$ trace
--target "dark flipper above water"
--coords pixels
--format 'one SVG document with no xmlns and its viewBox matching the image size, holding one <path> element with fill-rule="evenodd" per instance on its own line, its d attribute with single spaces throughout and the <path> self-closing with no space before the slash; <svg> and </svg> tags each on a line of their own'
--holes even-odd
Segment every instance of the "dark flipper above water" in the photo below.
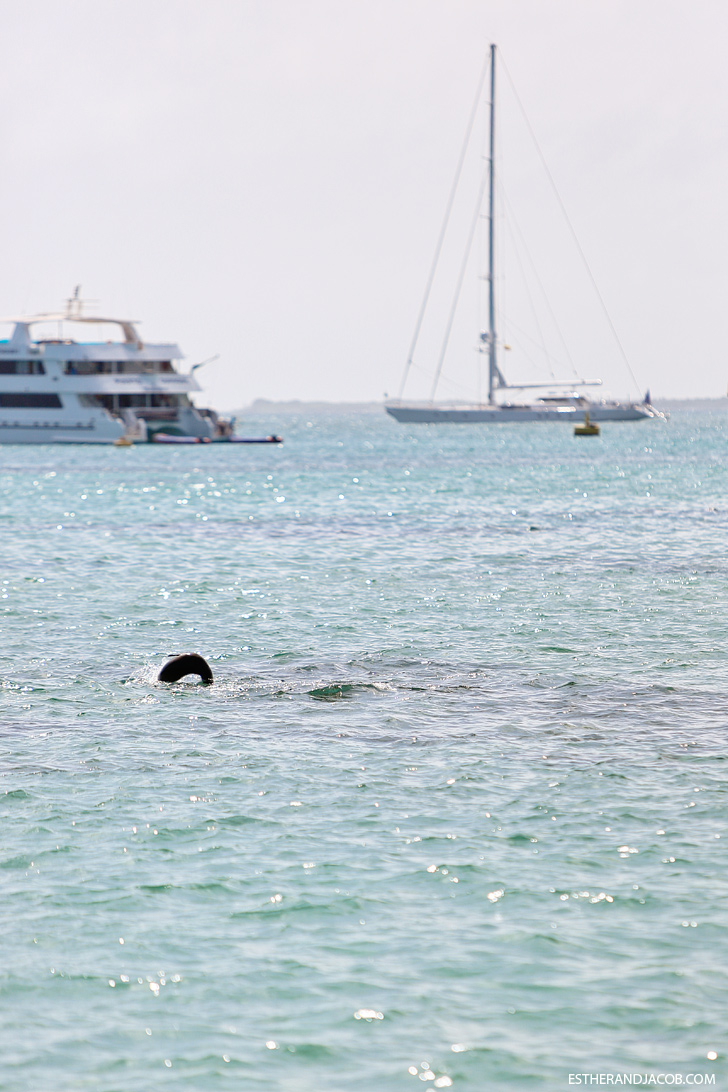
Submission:
<svg viewBox="0 0 728 1092">
<path fill-rule="evenodd" d="M 159 673 L 158 680 L 162 682 L 175 682 L 190 674 L 198 674 L 204 684 L 209 684 L 213 682 L 213 674 L 210 667 L 203 657 L 198 654 L 182 654 L 171 659 L 167 662 Z"/>
</svg>

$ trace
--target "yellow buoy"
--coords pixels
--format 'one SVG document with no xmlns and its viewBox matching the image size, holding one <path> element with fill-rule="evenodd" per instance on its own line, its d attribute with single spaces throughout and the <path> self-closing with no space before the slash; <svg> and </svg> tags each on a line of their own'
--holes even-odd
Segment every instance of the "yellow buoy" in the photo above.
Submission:
<svg viewBox="0 0 728 1092">
<path fill-rule="evenodd" d="M 574 426 L 574 436 L 591 436 L 600 434 L 600 428 L 598 424 L 590 422 L 589 414 L 586 411 L 583 424 Z"/>
</svg>

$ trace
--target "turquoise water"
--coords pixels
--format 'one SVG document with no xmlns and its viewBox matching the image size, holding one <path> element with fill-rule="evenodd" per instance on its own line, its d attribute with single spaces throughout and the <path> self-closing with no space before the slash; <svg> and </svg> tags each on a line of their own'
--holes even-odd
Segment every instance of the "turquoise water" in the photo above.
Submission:
<svg viewBox="0 0 728 1092">
<path fill-rule="evenodd" d="M 3 1090 L 282 1090 L 296 1092 L 567 1088 L 569 1073 L 697 1074 L 726 1089 L 727 804 L 728 428 L 723 413 L 679 413 L 669 422 L 604 425 L 599 439 L 574 439 L 568 426 L 404 427 L 378 415 L 289 417 L 248 424 L 285 435 L 282 448 L 0 448 L 2 595 L 0 1086 Z M 169 655 L 202 652 L 216 672 L 213 686 L 157 684 L 156 675 Z"/>
</svg>

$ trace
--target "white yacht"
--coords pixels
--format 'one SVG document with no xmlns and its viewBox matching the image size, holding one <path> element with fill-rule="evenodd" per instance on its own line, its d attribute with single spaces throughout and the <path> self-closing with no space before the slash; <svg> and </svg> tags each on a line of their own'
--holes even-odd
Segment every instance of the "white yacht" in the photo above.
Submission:
<svg viewBox="0 0 728 1092">
<path fill-rule="evenodd" d="M 189 395 L 202 390 L 193 375 L 196 365 L 184 374 L 176 369 L 183 355 L 176 343 L 144 343 L 132 321 L 85 315 L 78 287 L 63 312 L 5 319 L 0 322 L 13 324 L 10 337 L 0 341 L 0 443 L 109 443 L 153 439 L 155 434 L 211 440 L 230 439 L 233 424 L 219 417 L 213 410 L 196 408 Z M 115 339 L 93 341 L 82 340 L 90 327 L 115 328 Z"/>
<path fill-rule="evenodd" d="M 489 64 L 483 70 L 449 202 L 421 306 L 398 398 L 384 403 L 387 413 L 402 423 L 514 423 L 542 421 L 580 422 L 587 412 L 592 421 L 635 421 L 664 416 L 652 407 L 648 393 L 641 402 L 622 402 L 596 398 L 587 389 L 602 385 L 600 380 L 513 384 L 503 376 L 498 358 L 500 339 L 496 332 L 495 209 L 496 186 L 495 181 L 496 153 L 495 143 L 496 45 L 490 45 Z M 489 129 L 490 145 L 480 189 L 476 215 L 473 219 L 455 296 L 435 372 L 430 401 L 403 402 L 403 393 L 418 342 L 466 152 L 471 140 L 480 97 L 488 70 L 490 74 Z M 488 287 L 488 328 L 480 334 L 478 350 L 488 358 L 488 402 L 436 402 L 436 394 L 475 230 L 481 218 L 480 203 L 487 190 L 488 194 L 487 212 L 483 218 L 488 224 L 487 271 L 481 278 Z M 617 343 L 626 364 L 630 368 L 615 332 Z M 524 397 L 513 392 L 531 392 Z M 535 394 L 540 387 L 545 393 Z M 607 314 L 608 325 L 614 328 Z"/>
</svg>

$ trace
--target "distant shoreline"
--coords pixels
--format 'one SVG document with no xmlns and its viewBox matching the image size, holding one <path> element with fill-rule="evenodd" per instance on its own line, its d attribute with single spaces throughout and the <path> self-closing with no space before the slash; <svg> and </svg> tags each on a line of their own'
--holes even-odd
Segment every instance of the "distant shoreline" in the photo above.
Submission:
<svg viewBox="0 0 728 1092">
<path fill-rule="evenodd" d="M 259 398 L 246 407 L 233 411 L 237 415 L 243 415 L 251 413 L 268 413 L 272 412 L 299 413 L 330 413 L 347 412 L 380 413 L 384 410 L 384 402 L 337 402 L 315 401 L 285 400 L 277 401 Z"/>
</svg>

